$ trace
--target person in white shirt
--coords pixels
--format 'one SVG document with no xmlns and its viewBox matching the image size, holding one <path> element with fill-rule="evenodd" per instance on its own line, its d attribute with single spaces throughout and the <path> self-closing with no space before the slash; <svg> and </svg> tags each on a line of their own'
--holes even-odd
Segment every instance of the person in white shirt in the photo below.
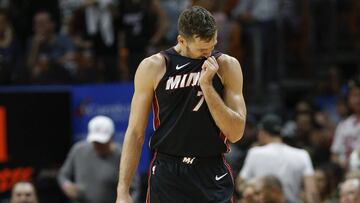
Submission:
<svg viewBox="0 0 360 203">
<path fill-rule="evenodd" d="M 316 190 L 314 179 L 314 170 L 309 155 L 305 150 L 294 148 L 285 144 L 282 142 L 281 133 L 282 124 L 281 120 L 277 115 L 270 114 L 263 117 L 259 125 L 258 142 L 264 146 L 258 146 L 250 149 L 246 157 L 244 165 L 239 174 L 236 184 L 241 185 L 242 182 L 250 179 L 272 175 L 279 179 L 284 189 L 285 197 L 287 203 L 296 203 L 300 202 L 300 196 L 301 184 L 304 184 L 306 202 L 311 203 L 319 202 L 318 194 Z"/>
<path fill-rule="evenodd" d="M 339 163 L 343 168 L 347 169 L 349 162 L 350 154 L 356 149 L 360 147 L 360 76 L 358 76 L 348 82 L 348 102 L 350 107 L 353 112 L 349 117 L 340 123 L 338 125 L 335 132 L 335 136 L 331 147 L 332 157 L 332 161 Z"/>
<path fill-rule="evenodd" d="M 349 172 L 358 171 L 360 171 L 360 147 L 356 148 L 358 149 L 354 149 L 350 156 L 349 161 Z"/>
</svg>

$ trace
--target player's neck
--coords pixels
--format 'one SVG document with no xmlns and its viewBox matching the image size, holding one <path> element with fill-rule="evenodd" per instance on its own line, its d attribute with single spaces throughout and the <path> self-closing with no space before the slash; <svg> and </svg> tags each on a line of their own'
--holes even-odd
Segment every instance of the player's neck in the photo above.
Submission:
<svg viewBox="0 0 360 203">
<path fill-rule="evenodd" d="M 180 55 L 186 57 L 191 58 L 187 52 L 186 49 L 182 48 L 179 44 L 177 44 L 174 46 L 174 50 Z"/>
</svg>

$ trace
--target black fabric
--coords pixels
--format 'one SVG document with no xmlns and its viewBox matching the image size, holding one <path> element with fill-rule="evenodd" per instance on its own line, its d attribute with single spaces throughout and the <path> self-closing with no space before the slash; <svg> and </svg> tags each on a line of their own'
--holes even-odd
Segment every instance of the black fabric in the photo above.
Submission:
<svg viewBox="0 0 360 203">
<path fill-rule="evenodd" d="M 148 198 L 147 202 L 154 203 L 228 203 L 232 202 L 232 196 L 234 189 L 233 179 L 231 173 L 231 169 L 227 167 L 224 157 L 220 155 L 215 157 L 208 158 L 188 157 L 173 157 L 165 154 L 157 153 L 152 165 L 150 166 Z M 182 161 L 186 158 L 193 159 L 192 165 Z"/>
<path fill-rule="evenodd" d="M 151 139 L 150 146 L 152 150 L 177 156 L 193 156 L 204 157 L 218 155 L 228 151 L 228 145 L 223 135 L 213 119 L 202 94 L 198 78 L 200 77 L 201 67 L 206 59 L 192 59 L 180 55 L 172 48 L 161 53 L 165 56 L 166 62 L 166 71 L 163 77 L 160 81 L 155 91 L 155 98 L 153 103 L 155 131 Z M 213 81 L 213 87 L 222 98 L 223 92 L 223 86 L 219 77 L 215 75 Z M 215 51 L 211 54 L 216 57 L 221 56 L 220 52 Z"/>
</svg>

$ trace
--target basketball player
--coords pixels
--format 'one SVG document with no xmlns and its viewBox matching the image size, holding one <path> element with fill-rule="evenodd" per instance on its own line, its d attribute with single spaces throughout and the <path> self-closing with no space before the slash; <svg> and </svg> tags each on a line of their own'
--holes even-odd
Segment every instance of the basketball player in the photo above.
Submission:
<svg viewBox="0 0 360 203">
<path fill-rule="evenodd" d="M 151 104 L 154 112 L 154 125 L 155 131 L 150 142 L 150 147 L 154 152 L 154 158 L 149 168 L 149 182 L 147 198 L 147 202 L 156 203 L 165 203 L 210 202 L 223 203 L 232 202 L 232 198 L 234 187 L 231 171 L 222 154 L 228 151 L 229 147 L 228 143 L 237 141 L 242 137 L 245 126 L 246 109 L 242 91 L 243 78 L 239 62 L 234 58 L 214 50 L 217 40 L 217 31 L 214 18 L 208 11 L 201 7 L 191 7 L 181 13 L 178 22 L 178 31 L 177 44 L 172 48 L 144 59 L 139 66 L 135 78 L 135 92 L 133 97 L 129 122 L 124 141 L 119 175 L 117 203 L 127 203 L 132 202 L 129 192 L 129 187 L 140 157 L 141 148 L 144 138 L 144 133 Z"/>
</svg>

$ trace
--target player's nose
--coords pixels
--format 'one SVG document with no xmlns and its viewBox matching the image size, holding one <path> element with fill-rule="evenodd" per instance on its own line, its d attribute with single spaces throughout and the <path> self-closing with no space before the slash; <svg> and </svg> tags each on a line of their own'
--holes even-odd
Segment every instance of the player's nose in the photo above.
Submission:
<svg viewBox="0 0 360 203">
<path fill-rule="evenodd" d="M 201 54 L 203 55 L 202 56 L 205 58 L 207 58 L 211 56 L 211 52 L 205 52 Z"/>
</svg>

